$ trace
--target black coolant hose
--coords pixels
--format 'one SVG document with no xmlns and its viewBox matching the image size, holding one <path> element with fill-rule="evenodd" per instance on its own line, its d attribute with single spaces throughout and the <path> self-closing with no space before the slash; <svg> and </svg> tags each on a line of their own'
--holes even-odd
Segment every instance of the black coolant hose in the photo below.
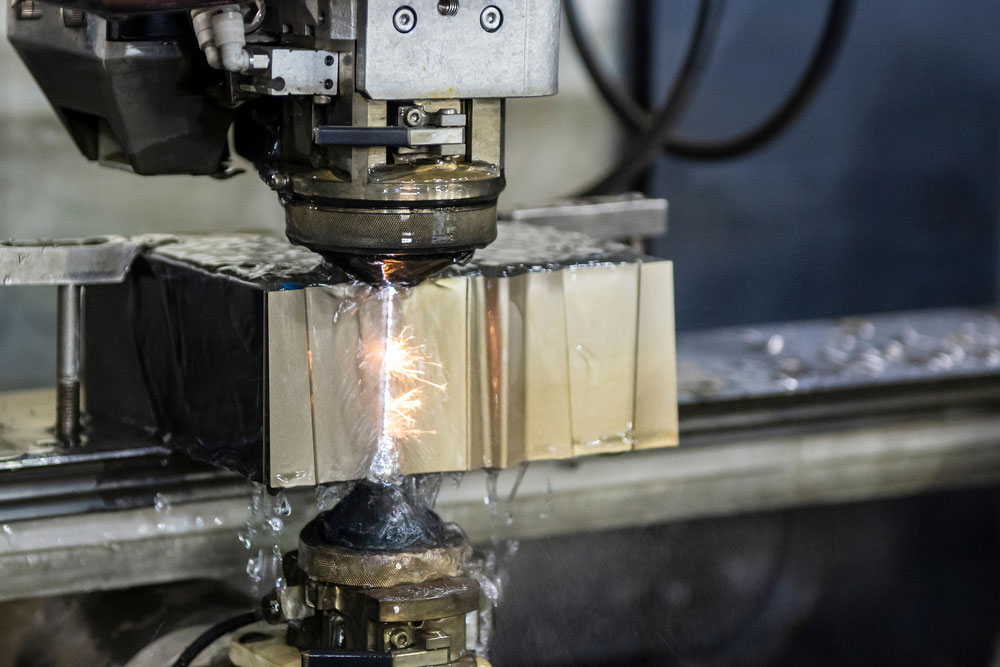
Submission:
<svg viewBox="0 0 1000 667">
<path fill-rule="evenodd" d="M 665 102 L 653 113 L 648 126 L 630 139 L 617 163 L 601 178 L 581 193 L 588 196 L 621 192 L 628 188 L 662 152 L 662 143 L 674 128 L 687 107 L 706 67 L 715 43 L 722 11 L 722 0 L 701 0 L 692 37 L 675 82 Z"/>
<path fill-rule="evenodd" d="M 602 98 L 620 121 L 648 142 L 656 142 L 663 152 L 679 157 L 702 160 L 721 160 L 739 157 L 755 150 L 775 139 L 799 117 L 829 74 L 838 55 L 845 37 L 853 8 L 854 0 L 831 0 L 820 39 L 805 71 L 791 92 L 770 116 L 754 128 L 728 138 L 716 140 L 703 140 L 677 136 L 669 124 L 662 125 L 665 132 L 651 132 L 650 128 L 656 126 L 657 114 L 638 103 L 625 85 L 607 72 L 602 65 L 590 40 L 585 33 L 575 0 L 563 0 L 570 35 L 585 67 Z M 709 49 L 716 36 L 714 31 L 705 32 L 700 22 L 692 41 L 695 46 L 702 40 Z M 700 13 L 706 12 L 706 0 L 701 0 Z M 668 97 L 668 103 L 675 97 L 675 93 Z M 634 162 L 638 156 L 629 155 Z"/>
<path fill-rule="evenodd" d="M 184 650 L 171 667 L 188 667 L 198 655 L 219 638 L 240 628 L 259 621 L 262 617 L 260 612 L 247 612 L 216 623 L 201 634 L 188 646 Z"/>
</svg>

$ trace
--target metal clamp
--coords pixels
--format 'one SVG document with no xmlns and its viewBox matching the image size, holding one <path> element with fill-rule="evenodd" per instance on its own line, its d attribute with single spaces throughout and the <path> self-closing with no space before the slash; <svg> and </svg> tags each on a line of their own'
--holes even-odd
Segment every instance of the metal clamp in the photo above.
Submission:
<svg viewBox="0 0 1000 667">
<path fill-rule="evenodd" d="M 256 46 L 249 46 L 248 50 L 250 57 L 252 77 L 238 86 L 245 92 L 276 96 L 299 95 L 315 95 L 332 96 L 338 94 L 339 70 L 339 56 L 336 52 L 320 50 L 279 48 Z"/>
</svg>

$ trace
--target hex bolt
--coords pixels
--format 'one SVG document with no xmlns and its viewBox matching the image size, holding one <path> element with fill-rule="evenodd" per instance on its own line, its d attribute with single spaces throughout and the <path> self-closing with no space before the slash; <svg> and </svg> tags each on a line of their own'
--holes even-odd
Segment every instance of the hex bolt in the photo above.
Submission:
<svg viewBox="0 0 1000 667">
<path fill-rule="evenodd" d="M 59 285 L 57 297 L 57 403 L 56 432 L 59 442 L 65 445 L 76 445 L 79 441 L 80 399 L 80 376 L 81 356 L 80 349 L 81 327 L 81 298 L 82 290 L 80 285 Z"/>
<path fill-rule="evenodd" d="M 397 31 L 401 33 L 409 33 L 415 28 L 417 21 L 417 16 L 414 10 L 410 7 L 405 5 L 398 8 L 393 15 L 393 24 Z"/>
<path fill-rule="evenodd" d="M 482 12 L 480 18 L 481 27 L 487 32 L 492 33 L 500 29 L 503 22 L 503 15 L 501 10 L 495 5 L 489 5 Z"/>
</svg>

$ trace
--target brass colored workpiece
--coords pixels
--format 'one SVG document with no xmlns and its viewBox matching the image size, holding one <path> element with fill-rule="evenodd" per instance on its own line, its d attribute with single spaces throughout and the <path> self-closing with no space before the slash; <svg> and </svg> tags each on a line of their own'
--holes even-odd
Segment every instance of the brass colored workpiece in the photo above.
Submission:
<svg viewBox="0 0 1000 667">
<path fill-rule="evenodd" d="M 300 536 L 299 552 L 301 565 L 310 580 L 345 586 L 372 588 L 382 588 L 404 584 L 417 584 L 445 577 L 454 577 L 458 575 L 462 564 L 471 556 L 471 548 L 461 531 L 456 528 L 451 530 L 443 545 L 430 548 L 410 551 L 361 551 L 322 543 L 317 526 L 313 525 L 314 531 L 308 525 Z"/>
<path fill-rule="evenodd" d="M 426 351 L 435 363 L 424 368 L 424 379 L 445 390 L 425 392 L 422 404 L 412 415 L 420 431 L 419 439 L 398 442 L 400 471 L 406 474 L 508 467 L 527 461 L 560 460 L 588 455 L 672 446 L 678 442 L 675 350 L 673 344 L 672 263 L 652 260 L 575 266 L 496 277 L 473 275 L 430 280 L 399 294 L 394 309 L 397 330 L 405 328 L 415 345 Z M 378 322 L 384 304 L 357 285 L 338 285 L 272 292 L 266 296 L 270 320 L 280 322 L 268 331 L 269 442 L 282 444 L 270 447 L 270 486 L 283 487 L 352 480 L 366 472 L 381 420 L 379 395 L 380 383 L 364 375 L 379 365 L 363 357 L 372 321 Z"/>
</svg>

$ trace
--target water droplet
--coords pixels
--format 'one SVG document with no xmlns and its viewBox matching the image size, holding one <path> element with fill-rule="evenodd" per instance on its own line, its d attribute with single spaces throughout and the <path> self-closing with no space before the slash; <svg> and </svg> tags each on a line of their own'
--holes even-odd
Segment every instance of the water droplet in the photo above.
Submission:
<svg viewBox="0 0 1000 667">
<path fill-rule="evenodd" d="M 159 513 L 168 511 L 172 508 L 167 497 L 161 493 L 156 493 L 154 497 L 154 510 Z"/>
<path fill-rule="evenodd" d="M 237 536 L 240 541 L 247 550 L 252 549 L 252 541 L 251 536 L 248 531 L 241 530 L 237 534 Z"/>
<path fill-rule="evenodd" d="M 798 379 L 791 377 L 786 376 L 779 379 L 778 382 L 779 385 L 783 390 L 791 392 L 797 389 L 799 385 Z"/>
<path fill-rule="evenodd" d="M 275 478 L 282 484 L 294 486 L 296 482 L 303 480 L 307 477 L 308 473 L 303 470 L 295 470 L 297 471 L 276 473 Z"/>
<path fill-rule="evenodd" d="M 767 353 L 772 356 L 776 356 L 784 350 L 785 344 L 785 338 L 780 334 L 774 334 L 768 338 L 766 346 Z"/>
</svg>

